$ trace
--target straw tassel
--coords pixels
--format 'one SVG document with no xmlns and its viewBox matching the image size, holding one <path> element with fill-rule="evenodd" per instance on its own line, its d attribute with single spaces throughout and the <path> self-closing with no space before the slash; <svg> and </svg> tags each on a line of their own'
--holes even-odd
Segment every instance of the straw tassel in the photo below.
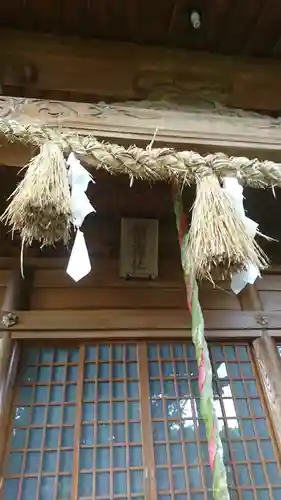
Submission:
<svg viewBox="0 0 281 500">
<path fill-rule="evenodd" d="M 235 272 L 246 269 L 251 264 L 256 266 L 259 270 L 267 267 L 268 263 L 267 257 L 246 229 L 244 222 L 237 212 L 229 195 L 220 185 L 218 178 L 212 174 L 198 179 L 196 197 L 192 212 L 192 217 L 190 229 L 187 239 L 187 256 L 185 257 L 188 261 L 189 273 L 194 274 L 196 278 L 201 279 L 207 278 L 212 281 L 212 270 L 217 269 L 222 278 L 230 276 Z"/>
<path fill-rule="evenodd" d="M 188 236 L 186 233 L 186 219 L 183 210 L 181 196 L 179 192 L 175 192 L 174 197 L 174 207 L 177 225 L 179 241 L 181 249 L 181 257 L 187 296 L 187 304 L 192 317 L 192 337 L 196 352 L 196 356 L 198 367 L 198 387 L 200 395 L 200 400 L 201 412 L 204 420 L 208 442 L 209 458 L 209 463 L 213 473 L 213 492 L 214 500 L 229 500 L 230 498 L 227 483 L 227 475 L 223 460 L 223 449 L 219 431 L 218 421 L 215 410 L 213 390 L 212 387 L 212 369 L 207 345 L 204 334 L 204 320 L 198 296 L 198 287 L 194 275 L 189 274 L 190 270 L 187 264 L 186 256 L 188 241 Z"/>
<path fill-rule="evenodd" d="M 24 177 L 10 197 L 11 201 L 1 218 L 10 227 L 13 233 L 16 231 L 20 233 L 23 243 L 31 245 L 34 240 L 38 241 L 42 247 L 46 245 L 55 245 L 58 241 L 62 240 L 64 244 L 68 243 L 70 235 L 71 223 L 71 212 L 70 191 L 68 181 L 67 167 L 62 151 L 59 146 L 53 143 L 47 142 L 40 147 L 40 151 L 38 155 L 34 157 L 26 167 L 27 169 Z"/>
</svg>

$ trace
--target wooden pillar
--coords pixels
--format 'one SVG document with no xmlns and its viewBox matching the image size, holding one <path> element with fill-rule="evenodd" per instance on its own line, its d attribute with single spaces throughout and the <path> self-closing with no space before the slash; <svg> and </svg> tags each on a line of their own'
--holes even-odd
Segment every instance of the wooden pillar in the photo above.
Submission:
<svg viewBox="0 0 281 500">
<path fill-rule="evenodd" d="M 260 377 L 267 405 L 269 414 L 274 431 L 279 452 L 281 456 L 281 386 L 280 382 L 281 376 L 281 359 L 278 353 L 275 341 L 265 332 L 263 332 L 261 337 L 255 340 L 253 343 L 257 367 Z"/>
<path fill-rule="evenodd" d="M 5 430 L 9 422 L 10 407 L 14 382 L 19 358 L 19 346 L 17 342 L 12 342 L 9 329 L 2 331 L 2 337 L 0 341 L 0 430 L 0 474 L 1 474 L 5 449 L 6 434 Z M 26 310 L 29 308 L 31 289 L 33 278 L 33 269 L 26 269 L 24 280 L 21 276 L 20 269 L 12 270 L 7 286 L 1 310 L 1 319 L 14 311 Z M 2 328 L 4 326 L 2 322 Z"/>
<path fill-rule="evenodd" d="M 262 305 L 257 288 L 255 284 L 249 284 L 239 293 L 238 297 L 241 307 L 242 310 L 263 310 Z"/>
</svg>

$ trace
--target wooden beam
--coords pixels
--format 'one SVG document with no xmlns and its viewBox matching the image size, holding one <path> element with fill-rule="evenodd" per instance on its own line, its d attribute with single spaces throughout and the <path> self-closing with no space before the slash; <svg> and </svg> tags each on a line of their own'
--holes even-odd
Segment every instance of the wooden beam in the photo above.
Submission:
<svg viewBox="0 0 281 500">
<path fill-rule="evenodd" d="M 17 332 L 26 332 L 27 338 L 31 331 L 65 331 L 80 331 L 85 330 L 94 332 L 96 330 L 135 330 L 170 329 L 188 331 L 191 327 L 191 319 L 187 311 L 180 309 L 160 308 L 150 309 L 145 308 L 139 309 L 108 309 L 85 310 L 69 311 L 54 310 L 18 311 L 19 321 L 10 329 L 13 334 Z M 281 312 L 270 312 L 265 315 L 263 311 L 240 311 L 218 310 L 206 310 L 204 314 L 206 330 L 218 332 L 224 330 L 244 330 L 240 333 L 245 337 L 252 336 L 248 330 L 259 330 L 263 327 L 272 331 L 272 336 L 281 337 Z M 255 333 L 255 338 L 261 334 Z"/>
<path fill-rule="evenodd" d="M 275 432 L 276 442 L 281 455 L 281 387 L 280 383 L 281 371 L 281 359 L 277 351 L 276 344 L 272 338 L 271 339 L 265 331 L 261 337 L 253 342 L 255 356 L 257 368 L 259 373 L 264 392 L 265 398 L 271 421 L 273 427 Z"/>
<path fill-rule="evenodd" d="M 79 98 L 93 100 L 173 100 L 179 103 L 212 104 L 216 103 L 226 106 L 254 110 L 280 111 L 281 107 L 280 85 L 281 81 L 281 68 L 279 62 L 257 59 L 240 59 L 232 56 L 226 57 L 195 52 L 157 47 L 148 47 L 131 44 L 87 39 L 64 38 L 12 31 L 2 30 L 0 34 L 1 38 L 0 51 L 0 79 L 2 87 L 14 88 L 31 97 L 38 97 L 49 92 L 50 98 L 59 99 L 62 93 L 66 96 L 72 95 L 74 101 Z"/>
<path fill-rule="evenodd" d="M 154 325 L 154 329 L 147 329 L 143 330 L 139 329 L 101 330 L 59 330 L 59 336 L 57 330 L 47 330 L 11 331 L 12 339 L 17 340 L 35 340 L 40 343 L 52 339 L 56 340 L 63 339 L 67 340 L 72 339 L 80 339 L 95 340 L 99 339 L 108 340 L 128 340 L 145 339 L 149 340 L 158 339 L 165 339 L 169 340 L 176 339 L 192 340 L 191 329 L 159 329 Z M 260 330 L 242 330 L 237 329 L 235 330 L 206 330 L 205 334 L 207 339 L 211 341 L 217 342 L 221 340 L 233 341 L 237 342 L 252 339 L 257 339 L 260 335 Z M 268 335 L 274 335 L 275 331 L 271 330 Z"/>
<path fill-rule="evenodd" d="M 159 110 L 146 102 L 117 104 L 107 105 L 103 103 L 91 104 L 9 97 L 1 97 L 0 118 L 15 120 L 23 124 L 32 124 L 51 128 L 58 127 L 61 131 L 78 133 L 82 135 L 92 135 L 101 140 L 106 139 L 127 146 L 133 142 L 141 146 L 148 146 L 157 129 L 155 141 L 155 147 L 168 146 L 180 149 L 195 149 L 202 153 L 221 151 L 231 154 L 253 157 L 257 156 L 261 159 L 269 159 L 279 162 L 281 157 L 281 121 L 269 117 L 244 113 L 236 115 L 228 112 L 218 113 L 206 110 L 198 111 L 184 108 L 180 110 L 170 106 Z M 20 167 L 28 162 L 31 155 L 31 148 L 17 143 L 10 144 L 2 136 L 0 151 L 0 164 Z"/>
</svg>

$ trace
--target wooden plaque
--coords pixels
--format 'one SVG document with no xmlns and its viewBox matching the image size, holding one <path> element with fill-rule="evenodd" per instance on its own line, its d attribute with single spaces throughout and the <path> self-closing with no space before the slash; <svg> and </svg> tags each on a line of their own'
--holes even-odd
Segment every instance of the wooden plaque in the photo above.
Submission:
<svg viewBox="0 0 281 500">
<path fill-rule="evenodd" d="M 158 220 L 154 219 L 130 218 L 123 218 L 121 221 L 121 238 L 120 261 L 120 276 L 126 278 L 138 278 L 155 279 L 158 275 Z"/>
</svg>

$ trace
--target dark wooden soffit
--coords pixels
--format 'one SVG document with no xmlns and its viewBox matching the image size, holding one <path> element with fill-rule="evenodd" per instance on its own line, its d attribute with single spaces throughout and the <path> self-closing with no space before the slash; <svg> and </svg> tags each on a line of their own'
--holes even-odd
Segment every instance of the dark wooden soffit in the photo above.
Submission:
<svg viewBox="0 0 281 500">
<path fill-rule="evenodd" d="M 55 33 L 59 35 L 71 34 L 86 37 L 101 37 L 116 40 L 127 40 L 145 44 L 149 43 L 231 53 L 248 53 L 257 55 L 280 56 L 280 38 L 281 6 L 279 1 L 255 0 L 240 1 L 226 0 L 164 0 L 151 2 L 151 0 L 94 0 L 56 0 L 39 2 L 34 0 L 10 0 L 1 2 L 0 13 L 0 26 L 5 27 Z M 194 29 L 190 21 L 191 10 L 197 10 L 201 15 L 201 29 Z"/>
<path fill-rule="evenodd" d="M 171 100 L 180 103 L 214 106 L 214 103 L 225 106 L 260 111 L 280 112 L 281 108 L 281 68 L 279 62 L 262 59 L 247 59 L 209 55 L 200 52 L 188 52 L 178 49 L 142 46 L 126 43 L 95 40 L 69 39 L 4 30 L 0 32 L 0 82 L 4 93 L 39 98 L 43 97 L 67 100 L 95 102 L 101 100 Z"/>
<path fill-rule="evenodd" d="M 224 151 L 230 154 L 242 155 L 252 157 L 258 156 L 262 159 L 270 159 L 279 162 L 281 147 L 281 120 L 254 114 L 244 113 L 219 113 L 208 111 L 162 106 L 162 109 L 153 108 L 151 103 L 128 103 L 111 105 L 103 104 L 90 104 L 58 101 L 8 97 L 1 97 L 0 102 L 0 118 L 15 120 L 25 124 L 36 124 L 40 126 L 58 127 L 62 130 L 76 132 L 82 135 L 92 134 L 101 140 L 105 139 L 126 145 L 135 143 L 146 146 L 150 143 L 157 130 L 154 146 L 167 146 L 183 149 L 195 149 L 204 153 L 215 151 Z M 31 154 L 31 149 L 17 144 L 11 144 L 1 138 L 0 161 L 1 165 L 22 166 L 27 162 Z"/>
</svg>

